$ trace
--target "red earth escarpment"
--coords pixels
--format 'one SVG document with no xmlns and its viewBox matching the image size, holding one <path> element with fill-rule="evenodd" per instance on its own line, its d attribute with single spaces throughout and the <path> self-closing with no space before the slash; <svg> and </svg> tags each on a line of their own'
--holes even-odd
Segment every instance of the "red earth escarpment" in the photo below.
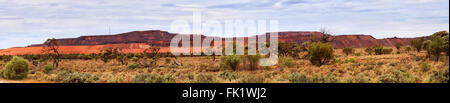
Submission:
<svg viewBox="0 0 450 103">
<path fill-rule="evenodd" d="M 57 39 L 60 44 L 60 49 L 61 53 L 65 54 L 84 53 L 97 53 L 101 50 L 105 48 L 119 48 L 123 49 L 123 52 L 130 53 L 135 53 L 144 51 L 147 47 L 154 46 L 161 47 L 161 52 L 169 52 L 170 50 L 169 46 L 170 46 L 171 39 L 177 35 L 185 35 L 181 34 L 170 33 L 165 31 L 155 30 L 150 30 L 148 31 L 136 31 L 114 35 L 80 36 L 82 37 L 74 38 Z M 405 45 L 409 45 L 410 40 L 418 38 L 395 38 L 377 39 L 369 35 L 363 35 L 360 34 L 356 35 L 343 35 L 333 36 L 333 40 L 330 44 L 336 48 L 352 47 L 353 48 L 363 48 L 371 46 L 378 44 L 385 46 L 393 46 L 397 43 L 401 43 Z M 315 37 L 319 37 L 325 35 L 320 32 L 310 31 L 306 31 L 302 32 L 278 32 L 278 38 L 279 42 L 295 42 L 299 44 L 310 41 Z M 5 49 L 0 51 L 0 55 L 12 55 L 35 54 L 42 54 L 42 44 L 37 44 L 24 47 L 18 47 Z M 244 44 L 247 45 L 247 37 L 244 37 Z M 203 40 L 208 36 L 199 35 Z M 225 43 L 224 39 L 222 37 L 222 43 Z M 269 32 L 265 35 L 268 36 Z M 200 47 L 193 47 L 196 48 L 202 48 Z M 191 38 L 191 42 L 193 41 Z"/>
</svg>

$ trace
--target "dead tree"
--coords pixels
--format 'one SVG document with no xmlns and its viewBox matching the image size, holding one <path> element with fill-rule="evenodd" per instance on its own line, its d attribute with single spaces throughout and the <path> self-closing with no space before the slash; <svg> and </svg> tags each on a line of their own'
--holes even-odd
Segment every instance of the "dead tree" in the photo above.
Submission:
<svg viewBox="0 0 450 103">
<path fill-rule="evenodd" d="M 59 51 L 59 47 L 60 47 L 59 41 L 54 38 L 50 38 L 52 39 L 48 39 L 44 42 L 42 51 L 44 54 L 48 54 L 52 60 L 53 62 L 53 67 L 57 68 L 59 65 L 60 60 L 61 62 L 61 55 Z"/>
</svg>

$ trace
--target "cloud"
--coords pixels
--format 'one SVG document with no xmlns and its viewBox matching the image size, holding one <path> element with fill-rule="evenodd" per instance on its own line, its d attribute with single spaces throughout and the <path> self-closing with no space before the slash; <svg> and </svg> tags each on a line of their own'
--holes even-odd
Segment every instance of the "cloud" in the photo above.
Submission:
<svg viewBox="0 0 450 103">
<path fill-rule="evenodd" d="M 233 0 L 198 0 L 194 1 L 182 0 L 95 0 L 34 0 L 30 1 L 18 0 L 0 0 L 0 44 L 0 48 L 7 48 L 15 46 L 23 46 L 40 43 L 47 38 L 51 37 L 60 38 L 67 38 L 85 35 L 99 35 L 108 33 L 108 27 L 112 27 L 112 33 L 120 33 L 138 30 L 151 30 L 156 29 L 169 31 L 170 23 L 175 20 L 192 20 L 192 10 L 201 10 L 203 15 L 203 20 L 217 20 L 222 22 L 226 20 L 279 20 L 280 31 L 315 31 L 322 27 L 328 27 L 336 34 L 370 34 L 377 38 L 382 38 L 395 36 L 400 37 L 412 37 L 428 35 L 441 30 L 449 30 L 449 0 L 407 0 L 403 1 L 395 0 L 285 0 L 241 0 L 237 1 Z M 21 39 L 23 38 L 27 38 L 26 41 Z"/>
</svg>

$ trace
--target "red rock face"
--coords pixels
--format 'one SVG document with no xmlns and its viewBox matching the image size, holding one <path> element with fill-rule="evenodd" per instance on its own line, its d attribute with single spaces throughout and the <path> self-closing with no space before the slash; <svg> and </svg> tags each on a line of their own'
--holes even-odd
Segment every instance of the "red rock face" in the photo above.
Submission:
<svg viewBox="0 0 450 103">
<path fill-rule="evenodd" d="M 146 48 L 150 46 L 157 46 L 162 48 L 160 52 L 168 52 L 170 51 L 169 47 L 171 39 L 179 34 L 168 33 L 167 31 L 152 30 L 150 31 L 137 31 L 126 33 L 114 35 L 85 36 L 76 38 L 58 39 L 60 43 L 61 47 L 61 52 L 65 54 L 78 53 L 97 53 L 104 48 L 122 48 L 126 52 L 133 53 L 138 52 L 142 52 Z M 359 48 L 363 48 L 371 46 L 378 44 L 385 46 L 393 46 L 397 43 L 401 43 L 405 45 L 409 45 L 410 40 L 418 38 L 398 38 L 376 39 L 369 35 L 341 35 L 337 36 L 334 36 L 334 40 L 330 43 L 336 48 L 342 48 L 346 47 Z M 299 44 L 310 41 L 315 37 L 325 35 L 319 32 L 278 32 L 279 42 L 295 42 Z M 27 47 L 12 48 L 0 50 L 0 55 L 10 55 L 33 54 L 41 54 L 42 44 L 35 45 L 31 45 Z M 245 40 L 244 44 L 247 44 L 247 36 L 243 39 Z M 202 40 L 207 37 L 202 35 L 201 35 Z M 269 32 L 265 35 L 268 36 Z M 223 43 L 226 41 L 222 41 Z"/>
</svg>

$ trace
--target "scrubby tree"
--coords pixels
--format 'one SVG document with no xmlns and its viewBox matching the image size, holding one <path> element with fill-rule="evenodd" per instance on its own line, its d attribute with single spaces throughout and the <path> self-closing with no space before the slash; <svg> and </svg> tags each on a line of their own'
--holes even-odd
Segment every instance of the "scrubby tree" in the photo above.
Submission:
<svg viewBox="0 0 450 103">
<path fill-rule="evenodd" d="M 370 47 L 365 48 L 365 53 L 366 51 L 369 55 L 373 55 L 372 54 L 374 51 L 374 47 L 372 46 Z"/>
<path fill-rule="evenodd" d="M 429 45 L 427 47 L 427 51 L 429 55 L 433 56 L 434 60 L 438 61 L 439 60 L 439 56 L 440 56 L 442 52 L 444 52 L 448 51 L 448 47 L 447 49 L 448 44 L 444 44 L 446 43 L 445 39 L 446 35 L 448 39 L 448 32 L 444 31 L 442 31 L 440 32 L 434 33 L 431 37 L 431 41 Z"/>
<path fill-rule="evenodd" d="M 61 55 L 59 49 L 60 45 L 59 41 L 54 38 L 50 38 L 52 39 L 48 39 L 44 42 L 42 51 L 43 53 L 49 55 L 53 62 L 53 65 L 56 69 L 59 65 L 60 60 L 61 62 Z"/>
<path fill-rule="evenodd" d="M 410 41 L 412 46 L 418 51 L 416 52 L 420 52 L 422 50 L 423 44 L 423 43 L 425 40 L 426 39 L 422 38 L 418 40 L 412 40 Z"/>
<path fill-rule="evenodd" d="M 236 71 L 238 67 L 241 62 L 241 57 L 237 55 L 227 55 L 225 56 L 224 56 L 221 58 L 223 62 L 222 62 L 224 66 L 229 67 L 234 71 Z"/>
<path fill-rule="evenodd" d="M 309 47 L 308 56 L 309 60 L 313 65 L 320 66 L 330 62 L 334 57 L 333 52 L 334 54 L 334 50 L 332 46 L 328 43 L 315 42 L 317 43 L 312 43 Z"/>
<path fill-rule="evenodd" d="M 101 50 L 99 55 L 100 55 L 101 60 L 105 63 L 109 62 L 111 58 L 112 59 L 115 59 L 119 53 L 119 48 L 106 48 L 102 50 Z"/>
<path fill-rule="evenodd" d="M 313 36 L 311 40 L 313 41 L 311 42 L 316 42 L 329 43 L 333 41 L 334 41 L 335 37 L 333 36 L 331 31 L 328 29 L 324 27 L 323 27 L 319 29 L 321 30 L 320 31 L 322 35 L 319 36 L 315 35 Z"/>
<path fill-rule="evenodd" d="M 396 49 L 399 51 L 403 45 L 403 44 L 398 42 L 398 43 L 395 44 Z"/>
<path fill-rule="evenodd" d="M 280 42 L 278 45 L 278 51 L 281 56 L 288 56 L 295 57 L 299 57 L 298 53 L 300 53 L 302 49 L 301 48 L 297 43 L 293 42 Z"/>
<path fill-rule="evenodd" d="M 349 55 L 354 53 L 356 51 L 352 48 L 343 48 L 342 50 L 344 54 Z"/>
</svg>

